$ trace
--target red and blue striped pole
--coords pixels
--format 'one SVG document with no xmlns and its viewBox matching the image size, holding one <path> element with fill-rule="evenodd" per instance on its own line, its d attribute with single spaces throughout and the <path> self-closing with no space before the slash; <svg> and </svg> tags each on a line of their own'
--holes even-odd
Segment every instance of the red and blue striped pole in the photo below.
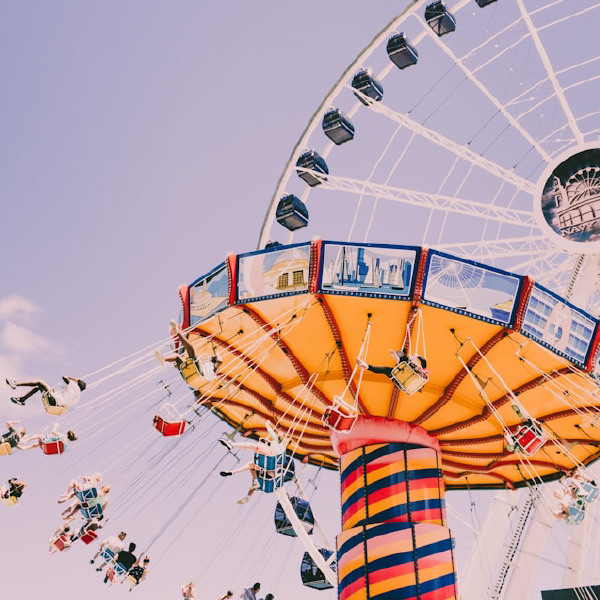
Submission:
<svg viewBox="0 0 600 600">
<path fill-rule="evenodd" d="M 458 598 L 453 555 L 453 539 L 447 526 L 439 442 L 422 428 L 389 418 L 364 416 L 359 418 L 349 433 L 331 431 L 332 443 L 340 458 L 342 516 L 342 531 L 337 540 L 338 600 L 453 600 Z"/>
</svg>

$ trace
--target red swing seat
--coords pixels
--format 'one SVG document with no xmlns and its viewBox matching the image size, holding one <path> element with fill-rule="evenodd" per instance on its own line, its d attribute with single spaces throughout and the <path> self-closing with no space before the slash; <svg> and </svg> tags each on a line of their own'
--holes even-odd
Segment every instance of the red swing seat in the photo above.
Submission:
<svg viewBox="0 0 600 600">
<path fill-rule="evenodd" d="M 44 454 L 49 455 L 58 454 L 62 454 L 65 450 L 64 444 L 62 440 L 52 440 L 54 441 L 42 442 L 41 447 Z"/>
<path fill-rule="evenodd" d="M 81 541 L 85 543 L 87 545 L 96 540 L 98 536 L 97 532 L 94 530 L 88 530 L 80 537 Z"/>
<path fill-rule="evenodd" d="M 65 534 L 61 534 L 53 539 L 50 544 L 51 550 L 53 549 L 57 551 L 64 551 L 70 547 L 70 542 Z"/>
<path fill-rule="evenodd" d="M 331 429 L 338 432 L 349 432 L 354 425 L 359 415 L 348 415 L 341 412 L 337 406 L 332 406 L 325 409 L 322 419 L 323 423 Z"/>
<path fill-rule="evenodd" d="M 155 415 L 153 422 L 154 427 L 165 437 L 170 436 L 175 436 L 184 434 L 186 424 L 185 420 L 177 421 L 167 421 L 159 415 Z"/>
<path fill-rule="evenodd" d="M 529 456 L 533 455 L 536 452 L 544 445 L 547 440 L 543 432 L 536 427 L 531 427 L 527 425 L 521 425 L 514 434 L 514 439 L 523 453 Z"/>
</svg>

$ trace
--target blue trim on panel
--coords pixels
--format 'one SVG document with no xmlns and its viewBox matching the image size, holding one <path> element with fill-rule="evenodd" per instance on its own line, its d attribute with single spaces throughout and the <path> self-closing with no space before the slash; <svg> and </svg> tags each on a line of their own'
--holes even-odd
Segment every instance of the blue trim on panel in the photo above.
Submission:
<svg viewBox="0 0 600 600">
<path fill-rule="evenodd" d="M 194 286 L 210 276 L 220 269 L 227 266 L 225 260 L 218 265 L 205 274 L 199 277 L 191 283 L 188 287 L 194 287 Z"/>
<path fill-rule="evenodd" d="M 377 298 L 404 301 L 412 300 L 416 281 L 416 276 L 422 253 L 421 247 L 417 246 L 409 246 L 386 244 L 360 243 L 354 242 L 344 242 L 329 240 L 321 240 L 321 254 L 319 262 L 319 272 L 317 282 L 317 292 L 322 294 Z M 322 282 L 324 270 L 323 266 L 326 246 L 330 245 L 363 248 L 403 250 L 415 252 L 415 259 L 412 268 L 411 277 L 408 294 L 396 294 L 376 293 L 345 290 L 333 290 L 329 288 L 324 288 Z"/>
<path fill-rule="evenodd" d="M 310 292 L 308 291 L 311 274 L 310 274 L 311 242 L 302 242 L 294 244 L 276 246 L 271 248 L 254 251 L 237 255 L 236 258 L 236 273 L 237 279 L 234 283 L 235 287 L 235 292 L 236 304 L 245 304 L 257 301 L 267 300 L 275 298 L 280 298 L 294 295 L 307 294 Z M 309 250 L 307 254 L 309 264 L 306 284 L 306 288 L 299 290 L 266 295 L 262 296 L 255 296 L 248 298 L 240 299 L 239 294 L 240 270 L 240 259 L 260 255 L 265 255 L 276 252 L 282 252 L 299 247 L 305 247 Z"/>
<path fill-rule="evenodd" d="M 599 327 L 600 321 L 581 308 L 574 305 L 559 295 L 538 283 L 533 280 L 533 286 L 526 306 L 523 315 L 523 322 L 521 326 L 520 333 L 552 351 L 554 353 L 566 359 L 572 363 L 584 369 L 589 359 L 596 333 Z M 583 361 L 577 359 L 558 349 L 535 334 L 525 329 L 526 323 L 526 315 L 536 288 L 554 298 L 557 302 L 567 306 L 571 310 L 588 319 L 592 322 L 592 331 Z"/>
<path fill-rule="evenodd" d="M 514 323 L 518 309 L 521 289 L 523 284 L 524 276 L 516 274 L 478 262 L 463 258 L 432 249 L 430 249 L 428 253 L 423 282 L 421 297 L 422 304 L 446 310 L 492 324 L 496 324 L 510 329 Z M 503 275 L 517 280 L 517 287 L 515 299 L 509 320 L 506 322 L 473 313 L 466 310 L 448 306 L 443 304 L 428 300 L 425 297 L 431 260 L 433 255 L 437 255 L 452 260 L 475 266 L 483 270 Z"/>
</svg>

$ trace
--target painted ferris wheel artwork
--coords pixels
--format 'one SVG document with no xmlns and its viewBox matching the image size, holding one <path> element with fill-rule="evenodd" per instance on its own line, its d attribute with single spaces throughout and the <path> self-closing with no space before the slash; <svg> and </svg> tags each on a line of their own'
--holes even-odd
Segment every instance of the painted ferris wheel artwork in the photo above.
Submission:
<svg viewBox="0 0 600 600">
<path fill-rule="evenodd" d="M 239 506 L 272 502 L 277 532 L 296 537 L 306 550 L 299 571 L 308 598 L 329 591 L 341 600 L 516 600 L 533 598 L 534 577 L 545 569 L 563 570 L 562 589 L 543 590 L 543 599 L 599 598 L 600 540 L 597 533 L 600 442 L 600 43 L 600 4 L 594 0 L 415 0 L 373 37 L 332 86 L 302 132 L 274 189 L 255 250 L 214 259 L 215 267 L 179 289 L 183 315 L 157 353 L 162 381 L 185 381 L 185 395 L 169 399 L 154 417 L 154 428 L 166 438 L 193 437 L 203 414 L 231 425 L 218 447 L 225 455 L 251 448 L 255 461 L 222 472 L 222 485 L 232 484 L 229 475 L 245 469 L 251 487 Z M 341 505 L 341 532 L 328 542 L 311 506 L 306 476 L 326 470 L 339 471 L 340 486 L 320 492 Z"/>
</svg>

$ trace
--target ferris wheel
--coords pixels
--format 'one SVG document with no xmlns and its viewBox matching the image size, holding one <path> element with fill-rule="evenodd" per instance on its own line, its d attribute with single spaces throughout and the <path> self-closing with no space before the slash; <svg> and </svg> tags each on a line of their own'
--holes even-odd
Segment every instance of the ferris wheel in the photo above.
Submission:
<svg viewBox="0 0 600 600">
<path fill-rule="evenodd" d="M 598 254 L 600 247 L 600 111 L 592 99 L 600 95 L 600 51 L 594 42 L 600 7 L 594 0 L 463 0 L 440 2 L 414 1 L 374 37 L 332 86 L 302 132 L 279 179 L 265 216 L 258 244 L 302 242 L 316 236 L 365 244 L 415 244 L 440 251 L 431 258 L 429 290 L 441 289 L 446 300 L 466 305 L 485 277 L 474 261 L 532 278 L 594 315 L 598 315 Z M 489 502 L 488 520 L 476 534 L 477 539 L 461 589 L 465 598 L 526 598 L 539 551 L 550 532 L 547 515 L 531 517 L 548 499 L 532 493 L 518 502 L 499 495 Z M 580 530 L 565 535 L 565 587 L 583 584 L 582 570 L 590 570 L 582 549 L 590 533 Z M 445 251 L 468 260 L 459 264 L 444 258 Z M 510 577 L 516 555 L 520 556 L 521 570 Z M 592 588 L 582 589 L 581 598 L 597 598 Z"/>
<path fill-rule="evenodd" d="M 265 216 L 259 242 L 261 249 L 269 240 L 302 241 L 314 235 L 350 241 L 423 245 L 529 276 L 585 308 L 592 308 L 598 299 L 593 285 L 583 284 L 596 274 L 599 233 L 600 191 L 597 174 L 600 155 L 600 112 L 591 100 L 600 94 L 600 56 L 594 42 L 599 7 L 593 0 L 544 2 L 533 0 L 465 0 L 427 3 L 423 0 L 411 2 L 404 11 L 381 30 L 334 83 L 299 138 L 282 173 Z M 302 203 L 308 225 L 290 233 L 276 221 L 282 217 L 282 198 Z"/>
</svg>

